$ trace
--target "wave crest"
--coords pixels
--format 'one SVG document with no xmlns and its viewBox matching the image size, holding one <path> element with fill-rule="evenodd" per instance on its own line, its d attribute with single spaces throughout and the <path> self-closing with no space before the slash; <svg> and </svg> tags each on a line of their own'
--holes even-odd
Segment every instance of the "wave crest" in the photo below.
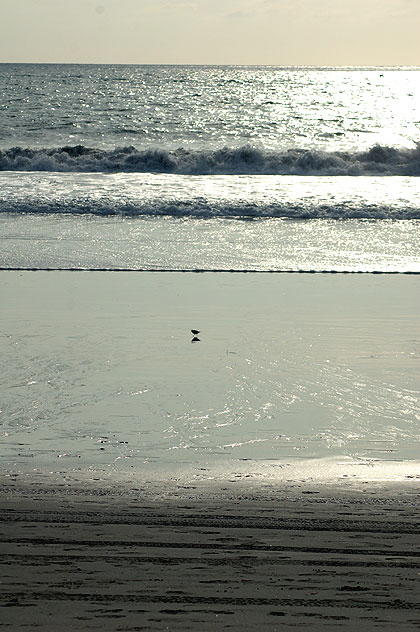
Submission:
<svg viewBox="0 0 420 632">
<path fill-rule="evenodd" d="M 92 148 L 81 145 L 39 149 L 16 147 L 0 151 L 0 171 L 88 172 L 169 173 L 184 175 L 225 175 L 236 174 L 259 175 L 310 175 L 343 176 L 378 175 L 420 176 L 420 142 L 413 148 L 399 148 L 377 145 L 365 151 L 342 151 L 326 152 L 318 150 L 297 148 L 280 151 L 271 151 L 248 146 L 236 148 L 225 147 L 214 150 L 195 150 L 180 148 L 174 150 L 154 149 L 139 150 L 132 146 L 116 148 L 111 150 Z"/>
</svg>

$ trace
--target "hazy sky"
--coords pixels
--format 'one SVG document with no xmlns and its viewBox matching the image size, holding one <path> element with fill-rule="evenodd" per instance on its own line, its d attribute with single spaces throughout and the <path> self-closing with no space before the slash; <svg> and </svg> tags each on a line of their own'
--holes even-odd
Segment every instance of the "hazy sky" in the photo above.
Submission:
<svg viewBox="0 0 420 632">
<path fill-rule="evenodd" d="M 183 63 L 306 65 L 420 65 L 420 0 L 0 0 L 0 61 L 27 62 Z"/>
</svg>

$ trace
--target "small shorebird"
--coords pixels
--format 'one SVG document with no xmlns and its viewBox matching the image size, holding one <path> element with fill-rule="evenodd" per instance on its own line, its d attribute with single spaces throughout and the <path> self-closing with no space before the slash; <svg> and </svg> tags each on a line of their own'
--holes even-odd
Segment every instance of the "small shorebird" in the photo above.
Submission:
<svg viewBox="0 0 420 632">
<path fill-rule="evenodd" d="M 199 334 L 200 332 L 200 331 L 195 329 L 191 329 L 191 333 L 195 336 Z"/>
</svg>

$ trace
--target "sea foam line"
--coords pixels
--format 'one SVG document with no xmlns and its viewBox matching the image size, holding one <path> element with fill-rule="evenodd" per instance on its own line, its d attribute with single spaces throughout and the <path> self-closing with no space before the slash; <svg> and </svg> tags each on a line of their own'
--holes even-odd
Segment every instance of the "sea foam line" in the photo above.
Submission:
<svg viewBox="0 0 420 632">
<path fill-rule="evenodd" d="M 248 203 L 243 201 L 194 199 L 186 200 L 157 199 L 144 201 L 135 198 L 134 194 L 125 198 L 116 193 L 114 197 L 104 195 L 95 199 L 94 195 L 85 197 L 63 196 L 55 198 L 53 190 L 49 200 L 42 194 L 21 196 L 6 192 L 0 196 L 0 214 L 21 214 L 68 216 L 77 215 L 105 217 L 125 217 L 134 218 L 157 217 L 188 218 L 205 220 L 218 218 L 251 221 L 270 219 L 309 220 L 319 219 L 348 220 L 420 220 L 420 205 L 417 200 L 409 202 L 391 200 L 389 204 L 360 201 L 336 201 L 331 204 L 316 200 L 304 201 L 259 201 Z"/>
<path fill-rule="evenodd" d="M 13 267 L 0 267 L 0 272 L 124 272 L 143 273 L 141 272 L 154 273 L 191 273 L 195 274 L 214 273 L 245 274 L 309 274 L 314 275 L 325 274 L 329 275 L 342 274 L 348 275 L 352 274 L 367 275 L 365 274 L 380 275 L 420 275 L 420 271 L 410 271 L 404 270 L 400 271 L 384 270 L 346 270 L 324 269 L 317 270 L 313 269 L 234 269 L 216 268 L 212 269 L 200 268 L 182 268 L 178 269 L 172 268 L 119 268 L 97 267 L 93 268 L 81 267 Z"/>
</svg>

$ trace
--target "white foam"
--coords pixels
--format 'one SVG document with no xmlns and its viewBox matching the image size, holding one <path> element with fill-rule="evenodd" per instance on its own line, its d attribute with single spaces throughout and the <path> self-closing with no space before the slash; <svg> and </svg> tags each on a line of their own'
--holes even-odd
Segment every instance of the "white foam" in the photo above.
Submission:
<svg viewBox="0 0 420 632">
<path fill-rule="evenodd" d="M 158 148 L 143 150 L 130 146 L 107 150 L 88 147 L 81 145 L 39 149 L 16 147 L 0 151 L 0 170 L 71 172 L 146 172 L 196 175 L 215 174 L 245 174 L 358 176 L 363 175 L 402 175 L 415 176 L 420 175 L 420 144 L 412 148 L 400 148 L 377 145 L 366 151 L 326 151 L 299 148 L 275 151 L 271 151 L 249 146 L 235 148 L 225 147 L 214 150 L 192 150 L 184 148 L 168 150 Z"/>
<path fill-rule="evenodd" d="M 0 212 L 48 214 L 55 213 L 80 215 L 85 214 L 101 216 L 168 216 L 184 218 L 240 218 L 247 219 L 270 218 L 310 219 L 420 219 L 420 178 L 396 176 L 366 176 L 358 178 L 332 176 L 226 175 L 187 175 L 155 173 L 67 173 L 7 171 L 0 173 Z"/>
</svg>

